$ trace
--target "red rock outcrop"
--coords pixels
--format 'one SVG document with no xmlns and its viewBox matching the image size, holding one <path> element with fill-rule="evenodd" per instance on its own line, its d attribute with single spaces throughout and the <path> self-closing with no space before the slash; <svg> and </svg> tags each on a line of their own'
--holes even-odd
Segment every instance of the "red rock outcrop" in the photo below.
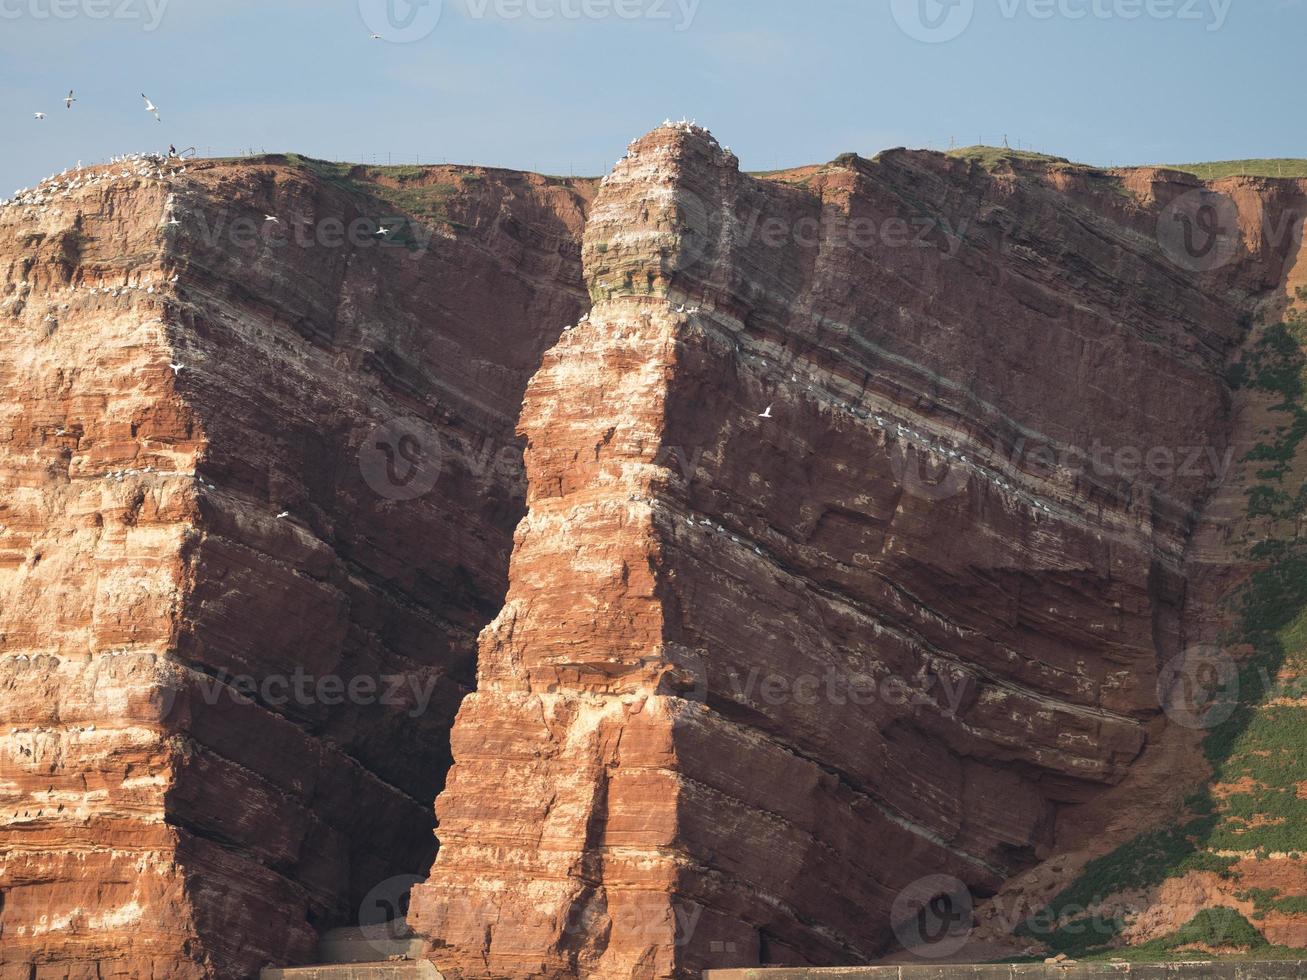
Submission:
<svg viewBox="0 0 1307 980">
<path fill-rule="evenodd" d="M 959 880 L 981 898 L 1098 827 L 1164 729 L 1156 694 L 1159 665 L 1214 627 L 1211 599 L 1245 572 L 1210 535 L 1212 490 L 1250 435 L 1236 427 L 1224 373 L 1264 298 L 1284 286 L 1292 251 L 1262 235 L 1303 199 L 1294 181 L 1230 182 L 1241 233 L 1230 256 L 1178 258 L 1172 211 L 1204 186 L 1173 171 L 1113 172 L 1017 158 L 998 165 L 904 150 L 754 179 L 702 129 L 667 126 L 640 140 L 603 185 L 455 167 L 370 170 L 288 158 L 188 165 L 140 160 L 63 176 L 0 211 L 0 977 L 236 977 L 311 958 L 317 932 L 354 919 L 362 900 L 393 902 L 433 861 L 433 798 L 441 850 L 409 914 L 448 976 L 684 977 L 710 966 L 865 963 L 894 946 L 904 886 L 936 874 Z"/>
<path fill-rule="evenodd" d="M 866 963 L 894 944 L 895 899 L 909 883 L 942 873 L 983 897 L 1051 853 L 1060 820 L 1121 782 L 1159 724 L 1158 667 L 1185 647 L 1186 548 L 1201 508 L 1224 474 L 1232 429 L 1225 364 L 1246 335 L 1257 299 L 1279 284 L 1285 255 L 1249 234 L 1230 263 L 1176 262 L 1165 210 L 1200 185 L 1167 171 L 1112 174 L 1043 161 L 989 170 L 972 161 L 901 151 L 754 180 L 701 129 L 667 126 L 638 141 L 598 193 L 585 234 L 584 266 L 594 304 L 589 320 L 563 335 L 529 385 L 519 428 L 527 444 L 528 511 L 515 536 L 507 604 L 481 638 L 477 690 L 463 702 L 451 737 L 455 764 L 437 804 L 441 847 L 428 883 L 415 889 L 410 923 L 436 941 L 432 959 L 450 976 L 689 976 L 708 966 Z M 1253 224 L 1284 206 L 1273 187 L 1240 215 Z"/>
<path fill-rule="evenodd" d="M 397 176 L 275 158 L 227 164 L 135 160 L 59 176 L 0 210 L 0 852 L 0 976 L 248 977 L 265 964 L 311 960 L 318 929 L 353 920 L 366 892 L 396 875 L 422 873 L 434 854 L 432 801 L 444 778 L 452 713 L 472 682 L 475 635 L 503 603 L 510 535 L 524 507 L 520 446 L 513 432 L 522 390 L 544 351 L 586 306 L 578 245 L 591 185 L 499 171 L 439 167 Z"/>
</svg>

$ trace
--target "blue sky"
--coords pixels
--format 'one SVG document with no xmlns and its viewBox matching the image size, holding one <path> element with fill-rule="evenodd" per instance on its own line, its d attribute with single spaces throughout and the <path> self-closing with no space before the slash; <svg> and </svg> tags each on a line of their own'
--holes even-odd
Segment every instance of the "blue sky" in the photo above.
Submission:
<svg viewBox="0 0 1307 980">
<path fill-rule="evenodd" d="M 735 150 L 751 171 L 828 160 L 842 152 L 1002 140 L 1102 165 L 1304 155 L 1302 122 L 1291 113 L 1304 86 L 1301 40 L 1307 35 L 1307 0 L 433 0 L 411 9 L 407 0 L 0 0 L 0 107 L 5 137 L 0 159 L 0 197 L 80 160 L 177 144 L 231 155 L 246 148 L 290 150 L 335 160 L 471 162 L 565 174 L 606 173 L 631 139 L 668 117 L 695 117 Z M 144 111 L 142 90 L 162 109 L 162 125 Z M 71 86 L 80 100 L 67 112 L 60 99 Z"/>
</svg>

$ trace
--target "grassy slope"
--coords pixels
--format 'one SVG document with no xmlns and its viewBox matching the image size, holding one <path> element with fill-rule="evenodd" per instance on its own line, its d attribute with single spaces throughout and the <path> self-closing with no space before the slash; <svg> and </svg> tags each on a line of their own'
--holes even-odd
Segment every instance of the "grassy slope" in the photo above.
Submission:
<svg viewBox="0 0 1307 980">
<path fill-rule="evenodd" d="M 1257 159 L 1174 165 L 1164 165 L 1169 169 L 1174 169 L 1193 174 L 1201 179 L 1211 180 L 1234 176 L 1280 177 L 1291 178 L 1307 178 L 1307 159 L 1284 159 Z"/>
<path fill-rule="evenodd" d="M 1056 167 L 1066 167 L 1081 166 L 1061 157 L 1036 153 L 1029 151 L 1014 150 L 1010 148 L 978 145 L 948 150 L 947 155 L 952 158 L 974 161 L 987 170 L 994 170 L 1012 162 L 1041 163 Z"/>
</svg>

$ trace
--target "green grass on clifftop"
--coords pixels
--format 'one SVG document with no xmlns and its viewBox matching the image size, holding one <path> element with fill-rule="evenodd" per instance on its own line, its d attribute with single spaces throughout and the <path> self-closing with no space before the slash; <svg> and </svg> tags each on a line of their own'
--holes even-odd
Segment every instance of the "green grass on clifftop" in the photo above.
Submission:
<svg viewBox="0 0 1307 980">
<path fill-rule="evenodd" d="M 1307 492 L 1294 475 L 1307 445 L 1307 322 L 1299 315 L 1267 328 L 1228 375 L 1231 386 L 1269 396 L 1275 420 L 1245 459 L 1248 520 L 1256 535 L 1247 552 L 1255 570 L 1231 603 L 1234 625 L 1223 646 L 1252 651 L 1237 662 L 1238 683 L 1231 713 L 1208 731 L 1202 746 L 1213 770 L 1211 784 L 1186 800 L 1187 815 L 1174 826 L 1145 833 L 1086 865 L 1082 875 L 1016 932 L 1072 957 L 1174 959 L 1176 947 L 1192 943 L 1214 946 L 1231 945 L 1187 938 L 1202 932 L 1205 922 L 1196 920 L 1175 936 L 1131 949 L 1118 948 L 1122 919 L 1086 914 L 1119 893 L 1150 888 L 1193 871 L 1209 871 L 1233 879 L 1238 858 L 1279 856 L 1298 861 L 1307 849 L 1307 713 L 1307 541 L 1297 531 L 1307 511 Z M 1236 897 L 1255 901 L 1254 923 L 1271 911 L 1307 912 L 1307 897 L 1250 888 Z M 1258 955 L 1275 956 L 1280 952 L 1262 940 Z M 1236 933 L 1257 945 L 1236 922 Z M 1236 916 L 1231 909 L 1207 910 Z"/>
<path fill-rule="evenodd" d="M 946 154 L 952 158 L 976 162 L 986 170 L 996 170 L 1017 163 L 1039 163 L 1057 168 L 1082 166 L 1062 157 L 1002 147 L 977 145 L 949 150 Z"/>
<path fill-rule="evenodd" d="M 1213 180 L 1236 176 L 1307 178 L 1307 159 L 1273 158 L 1214 162 L 1194 164 L 1164 165 L 1167 169 L 1172 169 L 1190 173 L 1204 180 Z"/>
</svg>

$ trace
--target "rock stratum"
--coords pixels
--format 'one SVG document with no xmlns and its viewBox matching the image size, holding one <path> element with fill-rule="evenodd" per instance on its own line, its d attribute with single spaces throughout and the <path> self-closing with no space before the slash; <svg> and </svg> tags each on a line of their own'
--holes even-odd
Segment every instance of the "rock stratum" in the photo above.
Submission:
<svg viewBox="0 0 1307 980">
<path fill-rule="evenodd" d="M 1233 775 L 1238 736 L 1217 753 L 1201 739 L 1220 725 L 1165 696 L 1195 648 L 1250 665 L 1260 636 L 1236 644 L 1232 601 L 1271 572 L 1296 582 L 1286 554 L 1303 523 L 1250 489 L 1259 444 L 1295 396 L 1263 362 L 1306 281 L 1299 253 L 1307 184 L 1256 177 L 1206 183 L 1172 170 L 1102 171 L 1041 157 L 896 151 L 754 178 L 704 130 L 683 124 L 649 133 L 600 184 L 467 168 L 350 169 L 292 158 L 172 166 L 138 163 L 63 178 L 0 212 L 6 290 L 0 310 L 0 683 L 5 771 L 0 780 L 0 962 L 37 976 L 249 976 L 262 965 L 311 961 L 315 935 L 414 888 L 407 918 L 446 977 L 689 977 L 706 968 L 862 964 L 912 944 L 918 909 L 960 889 L 975 903 L 979 933 L 1009 943 L 1028 913 L 1050 906 L 1137 835 L 1184 823 L 1200 789 L 1252 829 L 1294 824 L 1264 773 Z M 1304 945 L 1299 853 L 1197 843 L 1228 866 L 1175 865 L 1152 877 L 1096 875 L 1095 907 L 1131 893 L 1123 942 L 1145 943 L 1187 924 L 1176 909 L 1234 908 L 1256 919 L 1272 943 Z M 1298 441 L 1283 437 L 1273 478 L 1302 499 Z M 1299 703 L 1233 713 L 1241 733 Z M 1276 616 L 1301 614 L 1301 592 L 1279 587 Z"/>
<path fill-rule="evenodd" d="M 522 513 L 521 447 L 514 433 L 521 393 L 544 351 L 585 306 L 579 242 L 589 186 L 502 172 L 435 170 L 408 192 L 439 198 L 449 222 L 419 243 L 363 173 L 338 177 L 273 160 L 265 164 L 168 166 L 136 161 L 66 176 L 0 213 L 5 289 L 0 322 L 0 681 L 4 768 L 0 783 L 0 958 L 20 975 L 127 977 L 250 976 L 265 964 L 312 960 L 319 929 L 351 921 L 376 884 L 429 866 L 435 847 L 431 801 L 445 778 L 450 722 L 474 678 L 475 635 L 501 606 L 512 530 Z M 374 236 L 388 222 L 395 240 Z"/>
</svg>

